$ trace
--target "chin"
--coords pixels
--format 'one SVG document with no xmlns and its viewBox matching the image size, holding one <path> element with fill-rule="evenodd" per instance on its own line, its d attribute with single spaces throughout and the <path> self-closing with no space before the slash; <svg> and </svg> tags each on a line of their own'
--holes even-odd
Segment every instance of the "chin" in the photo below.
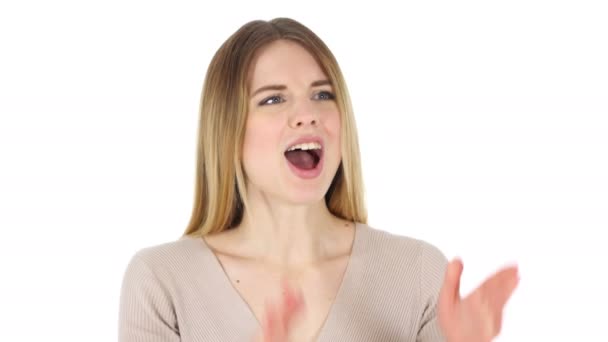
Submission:
<svg viewBox="0 0 608 342">
<path fill-rule="evenodd" d="M 303 205 L 315 205 L 320 202 L 325 201 L 325 196 L 329 187 L 330 186 L 322 187 L 320 186 L 316 187 L 312 185 L 306 186 L 299 186 L 296 188 L 291 188 L 288 193 L 284 195 L 287 202 L 294 204 Z"/>
</svg>

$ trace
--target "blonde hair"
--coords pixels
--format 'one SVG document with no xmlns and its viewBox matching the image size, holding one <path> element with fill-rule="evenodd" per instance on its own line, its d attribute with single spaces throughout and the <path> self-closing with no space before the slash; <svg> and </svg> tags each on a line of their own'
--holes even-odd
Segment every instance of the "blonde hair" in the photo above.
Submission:
<svg viewBox="0 0 608 342">
<path fill-rule="evenodd" d="M 351 221 L 367 223 L 367 216 L 364 200 L 363 184 L 357 133 L 351 102 L 344 79 L 335 57 L 321 39 L 308 28 L 293 19 L 277 18 L 269 21 L 255 20 L 242 26 L 223 43 L 210 62 L 205 79 L 201 96 L 198 138 L 194 204 L 190 221 L 183 235 L 200 236 L 215 233 L 237 226 L 247 209 L 245 179 L 241 162 L 242 148 L 248 109 L 248 75 L 257 51 L 272 42 L 283 39 L 298 43 L 314 57 L 334 87 L 336 102 L 341 114 L 341 163 L 325 196 L 325 201 L 331 213 L 338 217 Z"/>
</svg>

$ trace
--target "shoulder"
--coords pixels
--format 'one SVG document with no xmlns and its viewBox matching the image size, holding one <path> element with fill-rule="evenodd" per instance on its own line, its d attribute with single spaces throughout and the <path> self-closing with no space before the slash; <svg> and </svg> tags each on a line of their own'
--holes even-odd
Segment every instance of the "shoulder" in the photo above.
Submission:
<svg viewBox="0 0 608 342">
<path fill-rule="evenodd" d="M 353 250 L 357 266 L 351 273 L 357 281 L 360 297 L 366 298 L 366 303 L 371 303 L 373 314 L 382 316 L 384 320 L 397 331 L 401 331 L 403 335 L 402 339 L 412 339 L 421 328 L 435 316 L 435 306 L 442 284 L 447 264 L 447 260 L 444 254 L 437 246 L 418 238 L 393 233 L 375 228 L 365 224 L 358 224 L 358 247 Z M 427 325 L 435 330 L 435 325 Z"/>
<path fill-rule="evenodd" d="M 421 292 L 436 293 L 441 287 L 448 263 L 446 256 L 437 246 L 424 240 L 409 236 L 401 235 L 378 229 L 365 224 L 360 224 L 359 252 L 367 273 L 371 272 L 377 277 L 391 283 L 408 284 L 413 287 L 419 287 Z"/>
<path fill-rule="evenodd" d="M 446 264 L 447 260 L 444 254 L 438 247 L 431 243 L 424 240 L 409 236 L 404 235 L 400 235 L 376 228 L 366 224 L 358 224 L 361 231 L 361 244 L 364 245 L 367 253 L 375 254 L 383 258 L 397 259 L 404 261 L 417 263 L 424 267 L 441 268 Z"/>
<path fill-rule="evenodd" d="M 184 286 L 196 278 L 195 265 L 199 257 L 204 253 L 203 242 L 193 238 L 181 238 L 178 240 L 141 248 L 133 254 L 124 272 L 121 288 L 119 318 L 119 341 L 150 340 L 179 341 L 178 311 L 184 301 L 184 297 L 193 298 Z"/>
<path fill-rule="evenodd" d="M 134 257 L 146 261 L 147 263 L 154 264 L 167 262 L 167 258 L 174 259 L 176 261 L 180 261 L 201 253 L 203 248 L 205 245 L 201 238 L 197 238 L 189 236 L 184 236 L 176 240 L 153 245 L 143 247 L 135 252 Z"/>
<path fill-rule="evenodd" d="M 149 277 L 166 284 L 169 286 L 172 281 L 192 273 L 197 265 L 204 267 L 204 262 L 207 250 L 207 248 L 201 238 L 188 237 L 186 236 L 173 241 L 143 247 L 135 251 L 128 263 L 126 271 L 128 277 L 129 273 L 148 274 Z"/>
</svg>

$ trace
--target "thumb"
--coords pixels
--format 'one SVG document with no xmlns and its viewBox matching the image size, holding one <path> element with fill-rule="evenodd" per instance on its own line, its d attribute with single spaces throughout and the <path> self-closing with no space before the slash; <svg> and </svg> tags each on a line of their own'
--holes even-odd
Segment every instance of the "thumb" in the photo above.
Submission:
<svg viewBox="0 0 608 342">
<path fill-rule="evenodd" d="M 441 301 L 453 304 L 460 300 L 460 282 L 463 269 L 463 262 L 458 258 L 454 258 L 448 265 L 446 271 L 442 290 L 441 291 Z"/>
</svg>

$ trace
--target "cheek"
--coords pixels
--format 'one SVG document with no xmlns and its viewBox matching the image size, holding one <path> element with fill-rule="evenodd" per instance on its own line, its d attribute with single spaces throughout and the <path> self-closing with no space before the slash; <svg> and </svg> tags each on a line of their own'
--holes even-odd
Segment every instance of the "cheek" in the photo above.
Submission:
<svg viewBox="0 0 608 342">
<path fill-rule="evenodd" d="M 330 116 L 328 124 L 328 130 L 329 130 L 334 134 L 338 135 L 339 136 L 341 128 L 341 120 L 340 113 L 334 113 L 334 114 Z"/>
<path fill-rule="evenodd" d="M 248 119 L 243 145 L 243 160 L 245 167 L 251 170 L 262 167 L 274 158 L 276 158 L 276 154 L 278 143 L 278 137 L 276 129 L 271 123 L 257 118 Z"/>
<path fill-rule="evenodd" d="M 338 144 L 338 150 L 340 149 L 339 142 L 340 144 L 341 130 L 341 117 L 339 112 L 335 112 L 331 113 L 327 113 L 324 124 L 326 130 L 328 134 L 330 139 L 334 141 L 335 144 Z"/>
</svg>

